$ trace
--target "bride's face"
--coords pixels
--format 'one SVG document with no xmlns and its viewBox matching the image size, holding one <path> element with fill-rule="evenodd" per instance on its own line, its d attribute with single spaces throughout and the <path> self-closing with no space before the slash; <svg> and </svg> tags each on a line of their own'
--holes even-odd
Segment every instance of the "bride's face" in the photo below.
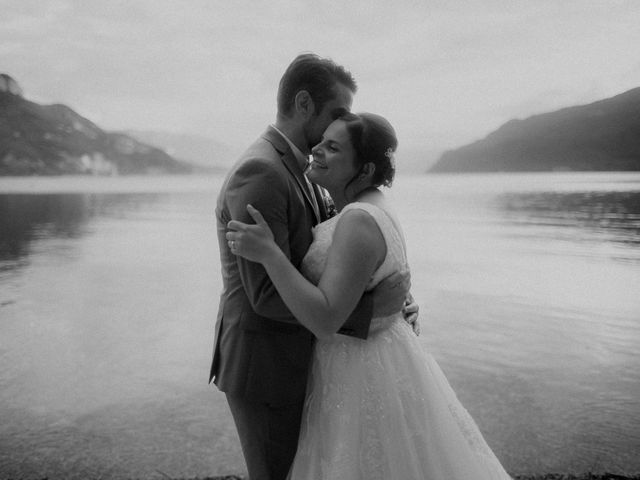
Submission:
<svg viewBox="0 0 640 480">
<path fill-rule="evenodd" d="M 325 188 L 330 192 L 335 191 L 343 192 L 346 185 L 356 175 L 355 160 L 355 152 L 344 121 L 336 120 L 328 126 L 323 135 L 321 142 L 312 149 L 313 159 L 307 172 L 309 180 Z"/>
</svg>

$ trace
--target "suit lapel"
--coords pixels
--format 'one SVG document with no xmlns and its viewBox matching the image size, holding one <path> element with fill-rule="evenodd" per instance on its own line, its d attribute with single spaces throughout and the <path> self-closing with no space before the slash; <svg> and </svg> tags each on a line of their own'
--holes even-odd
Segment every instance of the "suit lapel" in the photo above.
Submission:
<svg viewBox="0 0 640 480">
<path fill-rule="evenodd" d="M 290 148 L 282 158 L 284 164 L 295 179 L 307 202 L 311 208 L 316 218 L 316 223 L 320 223 L 321 219 L 316 214 L 316 209 L 314 206 L 314 201 L 311 197 L 307 182 L 299 166 L 296 158 Z"/>
<path fill-rule="evenodd" d="M 290 147 L 284 138 L 273 128 L 269 127 L 263 136 L 268 141 L 273 144 L 277 151 L 282 155 L 281 159 L 283 163 L 295 180 L 304 197 L 314 213 L 316 219 L 316 223 L 320 223 L 323 219 L 318 217 L 315 212 L 314 202 L 310 195 L 306 180 L 300 167 L 298 161 Z M 316 198 L 321 199 L 316 188 L 313 192 L 316 193 Z M 318 207 L 322 213 L 323 206 L 319 205 Z M 319 204 L 324 202 L 318 202 Z"/>
</svg>

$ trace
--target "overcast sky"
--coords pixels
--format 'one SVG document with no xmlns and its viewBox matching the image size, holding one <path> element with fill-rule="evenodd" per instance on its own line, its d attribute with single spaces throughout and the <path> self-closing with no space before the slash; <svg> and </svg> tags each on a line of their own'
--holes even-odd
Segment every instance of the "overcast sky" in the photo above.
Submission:
<svg viewBox="0 0 640 480">
<path fill-rule="evenodd" d="M 43 103 L 64 103 L 107 130 L 130 128 L 200 134 L 234 145 L 246 145 L 275 119 L 276 86 L 285 67 L 299 53 L 309 50 L 345 65 L 354 75 L 360 88 L 354 103 L 354 111 L 372 111 L 387 116 L 397 129 L 402 147 L 441 150 L 482 138 L 506 121 L 572 105 L 592 102 L 640 86 L 640 0 L 526 0 L 364 1 L 280 0 L 258 1 L 229 0 L 0 0 L 0 72 L 13 76 L 23 88 L 27 99 Z"/>
</svg>

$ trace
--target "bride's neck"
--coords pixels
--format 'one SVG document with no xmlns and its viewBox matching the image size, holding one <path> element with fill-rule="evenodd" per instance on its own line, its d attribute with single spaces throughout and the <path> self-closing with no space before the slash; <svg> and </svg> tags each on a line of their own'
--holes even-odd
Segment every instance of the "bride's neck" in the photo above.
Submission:
<svg viewBox="0 0 640 480">
<path fill-rule="evenodd" d="M 373 195 L 380 192 L 378 188 L 373 186 L 369 186 L 360 190 L 356 193 L 351 194 L 343 192 L 334 192 L 328 191 L 333 201 L 337 211 L 339 212 L 350 203 L 364 200 L 371 195 Z"/>
</svg>

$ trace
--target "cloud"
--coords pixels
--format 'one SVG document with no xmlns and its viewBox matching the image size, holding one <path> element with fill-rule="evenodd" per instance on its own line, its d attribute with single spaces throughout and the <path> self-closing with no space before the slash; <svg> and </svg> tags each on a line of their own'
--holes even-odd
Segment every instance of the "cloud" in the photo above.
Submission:
<svg viewBox="0 0 640 480">
<path fill-rule="evenodd" d="M 355 74 L 360 87 L 353 108 L 380 112 L 391 119 L 405 145 L 429 148 L 449 148 L 484 136 L 507 120 L 616 94 L 640 84 L 640 4 L 629 1 L 535 1 L 490 0 L 481 2 L 365 1 L 275 1 L 269 2 L 193 0 L 142 0 L 105 2 L 98 0 L 26 0 L 18 2 L 0 0 L 0 49 L 4 70 L 19 80 L 28 97 L 39 101 L 66 103 L 107 128 L 159 129 L 204 134 L 236 144 L 246 143 L 274 118 L 278 79 L 293 57 L 303 51 L 313 51 L 345 65 Z"/>
</svg>

